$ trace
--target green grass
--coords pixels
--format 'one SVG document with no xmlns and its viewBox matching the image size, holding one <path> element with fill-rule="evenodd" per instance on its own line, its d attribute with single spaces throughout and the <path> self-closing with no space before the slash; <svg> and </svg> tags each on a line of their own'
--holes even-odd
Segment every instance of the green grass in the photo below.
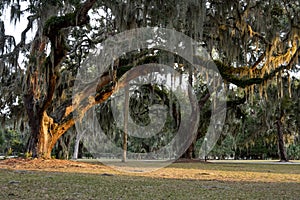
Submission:
<svg viewBox="0 0 300 200">
<path fill-rule="evenodd" d="M 292 178 L 300 176 L 300 165 L 276 165 L 254 164 L 214 164 L 192 163 L 178 163 L 172 165 L 157 172 L 145 174 L 115 174 L 112 176 L 106 176 L 100 173 L 49 172 L 0 169 L 0 200 L 13 199 L 43 199 L 41 200 L 52 199 L 66 200 L 97 199 L 225 199 L 299 199 L 300 193 L 300 179 L 289 181 L 286 179 L 280 179 L 272 181 L 267 181 L 270 179 L 251 180 L 252 177 L 257 178 L 261 175 L 269 174 L 275 177 L 283 176 Z M 183 177 L 182 174 L 190 174 L 197 173 L 199 176 L 189 176 Z M 231 178 L 233 173 L 239 173 L 242 178 L 236 177 Z"/>
<path fill-rule="evenodd" d="M 214 170 L 225 171 L 229 172 L 229 171 L 250 172 L 261 172 L 285 174 L 300 174 L 300 164 L 288 165 L 290 164 L 263 164 L 241 163 L 235 164 L 237 163 L 209 163 L 205 164 L 183 163 L 176 163 L 168 167 L 177 168 L 191 169 Z"/>
</svg>

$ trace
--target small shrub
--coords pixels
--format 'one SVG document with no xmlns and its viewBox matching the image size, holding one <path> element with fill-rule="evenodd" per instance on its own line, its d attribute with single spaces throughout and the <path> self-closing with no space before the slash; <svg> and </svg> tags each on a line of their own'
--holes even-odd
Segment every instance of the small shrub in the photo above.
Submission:
<svg viewBox="0 0 300 200">
<path fill-rule="evenodd" d="M 26 159 L 31 158 L 32 157 L 32 153 L 30 152 L 25 152 L 24 157 Z"/>
<path fill-rule="evenodd" d="M 11 148 L 9 148 L 7 152 L 7 156 L 11 156 L 13 153 L 13 149 Z"/>
</svg>

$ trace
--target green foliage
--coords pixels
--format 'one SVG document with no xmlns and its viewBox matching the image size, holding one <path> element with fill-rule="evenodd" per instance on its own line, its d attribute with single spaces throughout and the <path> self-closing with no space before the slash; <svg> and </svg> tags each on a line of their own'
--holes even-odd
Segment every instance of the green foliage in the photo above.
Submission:
<svg viewBox="0 0 300 200">
<path fill-rule="evenodd" d="M 222 159 L 229 158 L 235 158 L 235 152 L 234 145 L 235 147 L 234 138 L 232 137 L 228 136 L 220 143 L 222 144 L 217 144 L 213 149 L 208 155 L 214 158 Z"/>
<path fill-rule="evenodd" d="M 25 152 L 24 154 L 24 158 L 27 159 L 32 157 L 32 153 L 28 152 Z"/>
<path fill-rule="evenodd" d="M 300 143 L 296 144 L 292 144 L 288 146 L 290 147 L 287 148 L 287 154 L 289 158 L 289 159 L 294 160 L 300 160 Z"/>
<path fill-rule="evenodd" d="M 25 141 L 21 133 L 15 130 L 11 129 L 3 129 L 5 130 L 0 130 L 0 153 L 6 155 L 10 155 L 15 154 L 17 155 L 24 152 L 24 148 L 25 144 L 24 143 Z"/>
<path fill-rule="evenodd" d="M 298 145 L 299 131 L 298 115 L 299 107 L 299 87 L 297 85 L 299 81 L 298 79 L 293 79 L 290 84 L 294 85 L 291 92 L 291 97 L 289 97 L 288 90 L 288 84 L 287 79 L 283 79 L 284 89 L 284 96 L 281 98 L 278 97 L 278 87 L 274 84 L 270 84 L 267 91 L 268 99 L 263 98 L 258 95 L 258 90 L 254 93 L 253 102 L 239 105 L 228 110 L 223 133 L 217 144 L 210 155 L 220 157 L 228 157 L 233 154 L 236 159 L 252 158 L 253 159 L 278 159 L 278 147 L 277 128 L 275 124 L 278 116 L 284 113 L 283 121 L 284 140 L 288 155 L 292 159 L 299 159 Z M 237 91 L 229 91 L 227 96 L 231 98 L 239 92 Z"/>
</svg>

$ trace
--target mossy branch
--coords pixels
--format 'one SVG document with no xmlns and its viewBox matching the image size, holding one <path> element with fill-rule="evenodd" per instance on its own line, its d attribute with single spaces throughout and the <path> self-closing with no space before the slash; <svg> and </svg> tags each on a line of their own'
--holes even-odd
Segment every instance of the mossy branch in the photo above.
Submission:
<svg viewBox="0 0 300 200">
<path fill-rule="evenodd" d="M 236 68 L 235 67 L 226 65 L 220 61 L 215 61 L 215 63 L 223 79 L 239 87 L 243 88 L 256 84 L 261 84 L 268 80 L 272 79 L 276 76 L 278 72 L 282 71 L 285 69 L 290 69 L 295 60 L 299 57 L 297 53 L 295 53 L 290 60 L 291 61 L 287 64 L 283 64 L 279 66 L 269 73 L 265 73 L 263 77 L 247 78 L 239 78 L 234 72 Z M 300 48 L 299 46 L 296 52 L 300 52 Z"/>
<path fill-rule="evenodd" d="M 58 33 L 61 29 L 70 27 L 75 26 L 81 26 L 89 22 L 89 19 L 88 12 L 96 2 L 96 0 L 88 0 L 80 5 L 74 12 L 65 14 L 66 15 L 60 16 L 54 16 L 47 20 L 43 29 L 43 34 L 48 37 L 51 41 L 52 42 L 54 42 L 56 37 Z"/>
</svg>

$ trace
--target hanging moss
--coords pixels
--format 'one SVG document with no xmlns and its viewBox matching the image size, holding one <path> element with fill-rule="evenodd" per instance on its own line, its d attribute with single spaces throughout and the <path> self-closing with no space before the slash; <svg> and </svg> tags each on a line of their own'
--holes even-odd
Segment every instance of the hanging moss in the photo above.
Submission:
<svg viewBox="0 0 300 200">
<path fill-rule="evenodd" d="M 49 37 L 50 38 L 55 38 L 58 31 L 62 29 L 64 27 L 66 27 L 71 24 L 77 24 L 76 21 L 76 13 L 69 13 L 63 16 L 54 16 L 47 20 L 43 29 L 43 34 Z"/>
<path fill-rule="evenodd" d="M 290 75 L 289 72 L 287 76 L 288 80 L 288 90 L 289 98 L 292 98 L 292 94 L 291 85 Z"/>
</svg>

